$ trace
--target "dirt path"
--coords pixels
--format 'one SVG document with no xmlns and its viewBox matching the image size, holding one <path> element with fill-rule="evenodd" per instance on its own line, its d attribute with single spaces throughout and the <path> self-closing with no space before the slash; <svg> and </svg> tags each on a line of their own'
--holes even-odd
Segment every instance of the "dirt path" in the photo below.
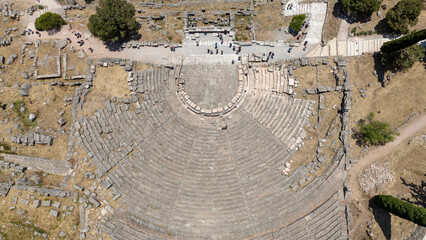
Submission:
<svg viewBox="0 0 426 240">
<path fill-rule="evenodd" d="M 362 193 L 358 183 L 357 178 L 358 174 L 368 166 L 374 162 L 385 157 L 389 154 L 396 150 L 399 145 L 409 138 L 415 135 L 419 131 L 426 128 L 426 114 L 423 114 L 410 123 L 399 131 L 400 135 L 395 138 L 395 141 L 369 151 L 367 155 L 360 159 L 359 162 L 352 166 L 348 173 L 349 185 L 351 189 L 351 199 L 359 199 L 362 197 Z"/>
</svg>

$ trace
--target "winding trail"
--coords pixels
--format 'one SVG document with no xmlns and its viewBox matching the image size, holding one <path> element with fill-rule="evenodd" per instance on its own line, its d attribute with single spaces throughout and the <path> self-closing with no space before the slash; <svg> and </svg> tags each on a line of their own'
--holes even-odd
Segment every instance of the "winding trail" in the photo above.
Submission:
<svg viewBox="0 0 426 240">
<path fill-rule="evenodd" d="M 358 199 L 362 196 L 362 192 L 358 185 L 357 178 L 358 174 L 368 166 L 374 162 L 385 157 L 389 154 L 393 152 L 398 149 L 398 146 L 406 140 L 415 135 L 420 131 L 426 128 L 426 112 L 420 116 L 416 118 L 410 123 L 399 130 L 400 135 L 396 137 L 394 141 L 383 146 L 374 149 L 368 152 L 368 154 L 360 159 L 359 162 L 353 165 L 348 172 L 349 187 L 351 188 L 351 199 Z"/>
</svg>

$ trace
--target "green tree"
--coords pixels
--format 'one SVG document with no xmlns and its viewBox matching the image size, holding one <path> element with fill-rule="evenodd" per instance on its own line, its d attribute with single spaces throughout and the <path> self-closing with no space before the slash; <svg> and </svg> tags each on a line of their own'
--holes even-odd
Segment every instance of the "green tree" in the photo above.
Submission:
<svg viewBox="0 0 426 240">
<path fill-rule="evenodd" d="M 339 0 L 340 5 L 344 11 L 348 14 L 353 14 L 357 17 L 363 18 L 367 18 L 371 17 L 371 14 L 379 9 L 381 1 L 375 0 Z"/>
<path fill-rule="evenodd" d="M 402 49 L 394 51 L 388 52 L 382 52 L 382 57 L 381 61 L 383 66 L 388 70 L 396 72 L 397 71 L 407 71 L 413 66 L 416 61 L 422 60 L 425 56 L 425 48 L 417 44 L 413 44 L 412 46 Z"/>
<path fill-rule="evenodd" d="M 378 195 L 374 197 L 374 203 L 385 210 L 393 214 L 405 219 L 413 222 L 421 226 L 426 227 L 426 208 L 418 207 L 410 203 L 393 197 L 389 195 Z"/>
<path fill-rule="evenodd" d="M 426 39 L 426 29 L 424 29 L 419 31 L 415 31 L 407 35 L 397 39 L 390 41 L 384 43 L 381 48 L 381 52 L 393 52 L 398 50 L 403 49 L 425 39 Z"/>
<path fill-rule="evenodd" d="M 290 23 L 290 28 L 294 30 L 295 32 L 299 32 L 303 23 L 303 22 L 306 18 L 306 15 L 304 14 L 299 14 L 301 15 L 296 15 L 292 17 L 292 19 Z"/>
<path fill-rule="evenodd" d="M 47 31 L 52 29 L 57 28 L 61 26 L 66 24 L 66 23 L 62 18 L 61 16 L 55 13 L 47 12 L 43 14 L 35 20 L 35 28 L 40 31 Z"/>
<path fill-rule="evenodd" d="M 408 26 L 414 26 L 418 22 L 418 18 L 422 9 L 422 4 L 421 0 L 401 0 L 400 2 L 387 12 L 385 20 L 387 24 L 394 32 L 404 34 L 408 33 Z"/>
<path fill-rule="evenodd" d="M 100 7 L 96 9 L 96 14 L 90 16 L 89 20 L 88 27 L 92 34 L 107 42 L 116 42 L 121 39 L 124 39 L 136 33 L 139 26 L 134 17 L 135 13 L 135 9 L 132 4 L 128 3 L 124 0 L 100 0 Z"/>
<path fill-rule="evenodd" d="M 359 131 L 357 134 L 359 139 L 363 144 L 372 145 L 384 145 L 385 143 L 393 141 L 395 136 L 400 134 L 391 130 L 389 124 L 385 122 L 374 120 L 374 114 L 372 111 L 367 117 L 367 121 L 361 121 L 358 123 Z"/>
</svg>

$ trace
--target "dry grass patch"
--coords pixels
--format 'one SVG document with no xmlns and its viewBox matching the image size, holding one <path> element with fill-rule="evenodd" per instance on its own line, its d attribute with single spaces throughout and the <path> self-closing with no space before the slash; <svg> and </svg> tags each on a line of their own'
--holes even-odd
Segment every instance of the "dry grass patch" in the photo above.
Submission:
<svg viewBox="0 0 426 240">
<path fill-rule="evenodd" d="M 67 48 L 66 47 L 67 59 L 67 63 L 66 76 L 70 78 L 71 76 L 80 75 L 84 75 L 87 67 L 86 59 L 82 59 L 77 57 L 78 55 L 78 51 L 75 51 L 74 53 Z"/>
<path fill-rule="evenodd" d="M 96 14 L 96 9 L 92 4 L 86 8 L 82 10 L 69 10 L 67 11 L 67 15 L 68 17 L 72 17 L 74 19 L 71 21 L 66 22 L 71 26 L 72 30 L 75 30 L 80 32 L 84 32 L 88 31 L 88 30 L 87 26 L 90 15 Z"/>
<path fill-rule="evenodd" d="M 318 121 L 318 113 L 319 95 L 303 95 L 298 93 L 297 96 L 305 100 L 314 100 L 316 101 L 313 107 L 316 116 L 310 115 L 309 120 L 309 125 L 305 127 L 307 137 L 304 141 L 304 145 L 296 152 L 292 159 L 292 164 L 291 169 L 295 169 L 299 166 L 304 165 L 316 159 L 316 151 L 318 147 L 318 142 L 326 137 L 326 134 L 330 127 L 334 129 L 331 135 L 327 138 L 327 142 L 323 143 L 321 154 L 326 155 L 327 159 L 326 164 L 329 163 L 335 154 L 334 149 L 338 149 L 342 144 L 338 138 L 341 126 L 339 118 L 333 126 L 332 123 L 338 114 L 338 109 L 341 103 L 339 96 L 342 93 L 333 92 L 324 94 L 324 102 L 325 108 L 319 112 L 322 119 L 318 129 L 314 130 L 314 126 Z M 321 175 L 323 171 L 320 170 L 315 172 L 314 176 L 317 175 Z M 332 108 L 336 105 L 335 109 Z M 321 168 L 324 170 L 327 168 Z"/>
<path fill-rule="evenodd" d="M 424 173 L 426 170 L 426 163 L 423 158 L 426 154 L 426 145 L 422 135 L 426 135 L 426 129 L 423 129 L 418 135 L 400 145 L 394 153 L 376 162 L 384 162 L 389 161 L 391 164 L 391 171 L 394 181 L 385 186 L 381 190 L 383 194 L 391 195 L 395 197 L 399 194 L 403 199 L 407 199 L 411 202 L 415 203 L 422 202 L 421 198 L 423 197 L 424 185 L 422 190 L 422 180 L 424 184 Z M 365 229 L 367 222 L 372 222 L 371 229 L 376 239 L 406 239 L 412 232 L 416 225 L 411 222 L 391 214 L 390 216 L 384 211 L 374 208 L 376 216 L 369 210 L 369 197 L 362 196 L 360 199 L 353 199 L 351 203 L 352 215 L 353 239 L 362 239 L 367 237 Z"/>
<path fill-rule="evenodd" d="M 128 74 L 123 67 L 119 66 L 110 66 L 108 67 L 98 67 L 96 72 L 96 76 L 93 81 L 93 86 L 90 91 L 88 95 L 82 112 L 80 113 L 84 116 L 91 116 L 96 110 L 104 108 L 104 101 L 109 100 L 114 96 L 119 97 L 130 97 L 130 92 L 129 87 L 126 79 Z"/>
<path fill-rule="evenodd" d="M 63 231 L 72 239 L 77 239 L 79 231 L 77 230 L 72 230 L 73 226 L 75 225 L 79 226 L 78 206 L 69 198 L 61 198 L 38 196 L 37 194 L 24 191 L 19 191 L 12 188 L 7 197 L 1 198 L 0 211 L 0 224 L 4 226 L 1 230 L 2 235 L 6 237 L 6 239 L 43 239 L 42 237 L 34 236 L 34 231 L 43 232 L 47 233 L 49 239 L 53 239 L 58 236 L 59 231 Z M 57 209 L 60 213 L 57 219 L 49 215 L 49 210 L 54 208 L 52 207 L 46 207 L 32 208 L 32 200 L 27 195 L 33 196 L 37 199 L 42 200 L 48 199 L 52 201 L 57 201 L 61 203 L 61 210 Z M 23 205 L 18 201 L 15 210 L 9 210 L 10 207 L 15 206 L 11 202 L 12 197 L 18 196 L 18 192 L 20 192 L 22 197 L 30 201 L 30 205 Z M 66 214 L 67 211 L 62 210 L 63 205 L 75 207 L 71 215 Z M 20 207 L 23 211 L 19 211 Z"/>
<path fill-rule="evenodd" d="M 276 34 L 279 30 L 280 27 L 284 28 L 288 27 L 292 17 L 285 17 L 280 15 L 281 11 L 281 1 L 273 1 L 275 2 L 260 5 L 254 9 L 257 13 L 253 18 L 256 25 L 256 40 L 262 40 L 260 41 L 270 40 L 274 40 Z"/>
<path fill-rule="evenodd" d="M 333 38 L 337 37 L 337 35 L 341 21 L 342 20 L 334 16 L 333 11 L 334 7 L 337 2 L 336 0 L 331 0 L 329 1 L 328 2 L 328 6 L 326 18 L 326 21 L 323 28 L 323 39 L 324 39 L 326 43 L 333 39 Z"/>
<path fill-rule="evenodd" d="M 243 42 L 251 40 L 249 28 L 248 28 L 250 24 L 251 18 L 251 16 L 246 16 L 236 15 L 235 18 L 235 24 L 236 34 L 235 39 L 238 41 L 243 41 Z"/>
<path fill-rule="evenodd" d="M 414 113 L 421 113 L 425 111 L 426 101 L 424 97 L 426 93 L 426 86 L 424 83 L 424 76 L 426 72 L 423 63 L 416 63 L 411 70 L 405 73 L 399 73 L 395 75 L 387 87 L 382 88 L 377 79 L 372 73 L 374 64 L 372 56 L 368 56 L 354 59 L 348 63 L 348 69 L 351 76 L 353 98 L 352 96 L 352 105 L 350 117 L 350 129 L 357 129 L 356 122 L 366 117 L 371 112 L 376 113 L 376 120 L 388 122 L 391 128 L 395 128 L 400 126 L 405 121 Z M 352 158 L 357 158 L 363 148 L 356 145 L 356 139 L 350 139 L 350 143 L 353 147 L 353 151 L 351 151 Z M 366 98 L 361 97 L 361 90 L 365 90 Z M 367 87 L 369 83 L 371 87 Z"/>
<path fill-rule="evenodd" d="M 18 89 L 6 88 L 2 94 L 2 102 L 7 105 L 6 110 L 0 110 L 0 119 L 3 120 L 7 117 L 10 119 L 8 123 L 0 125 L 0 132 L 5 134 L 7 129 L 12 129 L 12 135 L 24 134 L 28 131 L 34 130 L 34 126 L 38 126 L 43 130 L 53 129 L 47 132 L 52 132 L 51 136 L 57 136 L 53 142 L 53 146 L 42 145 L 26 146 L 10 142 L 10 135 L 4 134 L 4 141 L 9 145 L 17 148 L 19 154 L 34 156 L 51 159 L 65 159 L 67 148 L 68 136 L 64 134 L 53 133 L 59 126 L 57 122 L 60 117 L 58 113 L 64 109 L 65 113 L 62 117 L 67 123 L 63 127 L 67 132 L 72 121 L 71 110 L 71 106 L 64 106 L 63 100 L 66 94 L 74 94 L 74 88 L 70 87 L 53 87 L 46 85 L 38 85 L 31 88 L 29 97 L 19 97 Z M 18 116 L 18 111 L 10 109 L 9 104 L 22 102 L 27 110 L 22 114 Z M 28 126 L 26 124 L 29 113 L 36 113 L 37 119 Z M 14 124 L 20 124 L 20 129 L 15 129 Z M 19 116 L 21 121 L 16 122 L 13 120 Z M 38 123 L 39 119 L 42 122 Z"/>
</svg>

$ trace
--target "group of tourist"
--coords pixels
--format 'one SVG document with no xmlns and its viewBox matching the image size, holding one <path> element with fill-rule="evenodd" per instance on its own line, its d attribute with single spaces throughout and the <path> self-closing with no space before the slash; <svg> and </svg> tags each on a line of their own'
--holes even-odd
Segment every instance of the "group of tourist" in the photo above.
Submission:
<svg viewBox="0 0 426 240">
<path fill-rule="evenodd" d="M 24 34 L 26 34 L 30 35 L 35 33 L 38 34 L 39 37 L 41 37 L 41 33 L 37 31 L 33 31 L 32 29 L 26 29 L 25 31 L 24 29 Z"/>
</svg>

